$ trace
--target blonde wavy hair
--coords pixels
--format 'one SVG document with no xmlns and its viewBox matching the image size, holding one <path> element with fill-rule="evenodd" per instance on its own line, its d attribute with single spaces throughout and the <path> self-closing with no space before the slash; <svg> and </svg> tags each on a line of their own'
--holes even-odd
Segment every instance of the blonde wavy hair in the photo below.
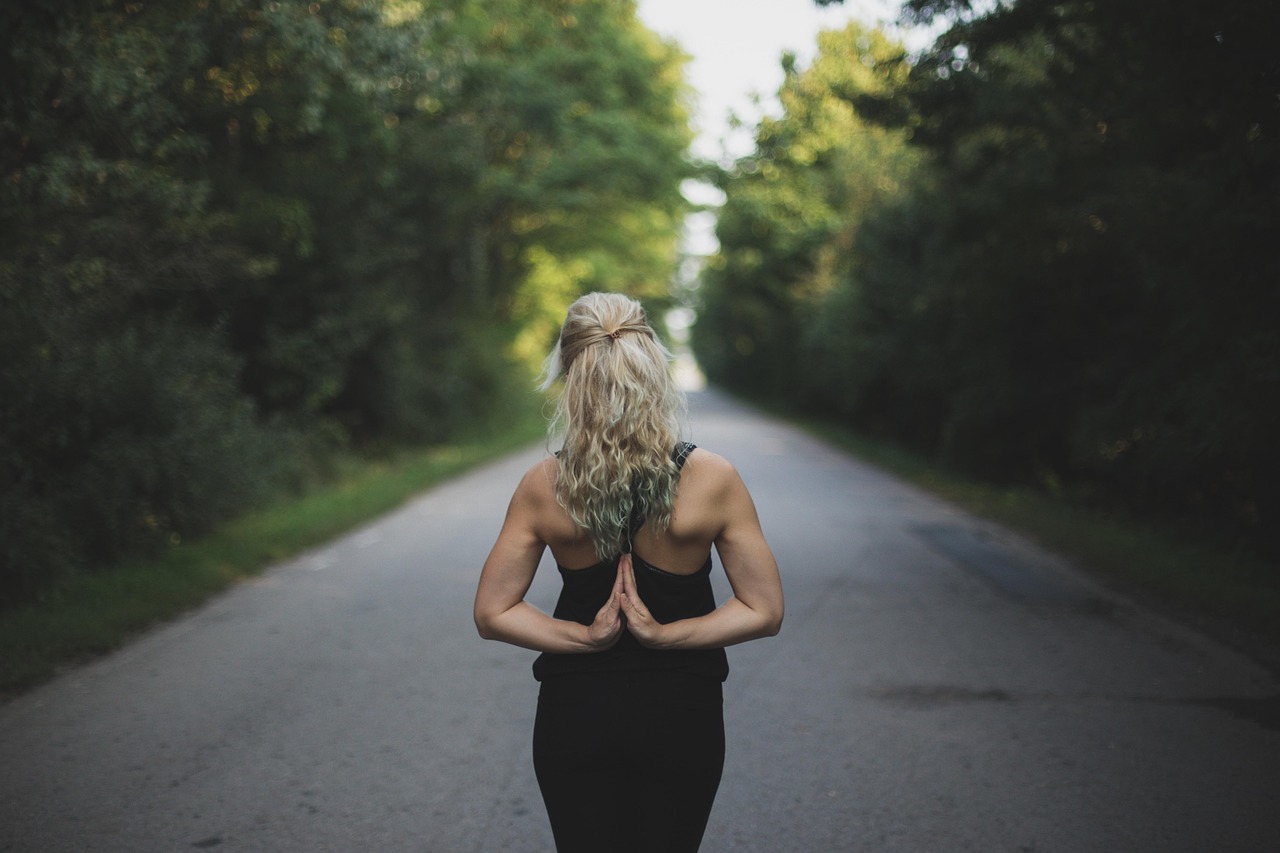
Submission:
<svg viewBox="0 0 1280 853">
<path fill-rule="evenodd" d="M 647 520 L 657 531 L 669 526 L 680 471 L 672 459 L 685 406 L 684 396 L 675 385 L 670 372 L 671 355 L 654 334 L 638 301 L 616 293 L 589 293 L 570 305 L 558 343 L 547 359 L 542 388 L 546 390 L 563 374 L 564 381 L 549 428 L 552 435 L 564 430 L 556 487 L 557 499 L 578 526 L 584 529 L 602 560 L 610 558 L 630 546 L 632 519 Z"/>
</svg>

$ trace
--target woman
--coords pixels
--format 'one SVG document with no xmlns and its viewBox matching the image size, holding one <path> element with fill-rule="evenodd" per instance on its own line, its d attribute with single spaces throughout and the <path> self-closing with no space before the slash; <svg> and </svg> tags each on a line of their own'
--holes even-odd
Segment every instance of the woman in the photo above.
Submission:
<svg viewBox="0 0 1280 853">
<path fill-rule="evenodd" d="M 557 346 L 547 361 L 547 385 L 565 375 L 554 425 L 564 429 L 562 450 L 526 472 L 511 501 L 505 521 L 480 577 L 474 615 L 481 636 L 539 651 L 533 673 L 541 683 L 533 740 L 534 766 L 559 852 L 677 853 L 698 850 L 719 782 L 725 753 L 721 686 L 729 671 L 724 646 L 778 633 L 784 612 L 778 567 L 764 538 L 751 497 L 735 469 L 723 457 L 678 441 L 677 415 L 683 401 L 669 374 L 670 356 L 657 339 L 638 303 L 622 295 L 593 293 L 570 306 Z M 552 616 L 523 600 L 545 548 L 550 548 L 564 582 Z M 714 544 L 734 594 L 717 608 L 709 579 Z"/>
</svg>

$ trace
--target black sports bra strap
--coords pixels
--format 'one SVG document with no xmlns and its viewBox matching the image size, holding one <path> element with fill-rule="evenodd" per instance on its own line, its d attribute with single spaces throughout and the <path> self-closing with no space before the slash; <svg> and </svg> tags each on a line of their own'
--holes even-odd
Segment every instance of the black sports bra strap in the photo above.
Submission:
<svg viewBox="0 0 1280 853">
<path fill-rule="evenodd" d="M 678 469 L 682 469 L 689 455 L 696 447 L 696 445 L 688 442 L 679 442 L 675 447 L 672 454 L 672 458 Z"/>
<path fill-rule="evenodd" d="M 632 545 L 632 539 L 646 519 L 639 511 L 637 496 L 633 488 L 633 506 L 628 528 L 625 532 L 625 551 L 630 553 Z M 686 442 L 679 442 L 673 450 L 671 458 L 676 465 L 678 470 L 682 469 L 690 453 L 695 449 L 696 445 Z"/>
</svg>

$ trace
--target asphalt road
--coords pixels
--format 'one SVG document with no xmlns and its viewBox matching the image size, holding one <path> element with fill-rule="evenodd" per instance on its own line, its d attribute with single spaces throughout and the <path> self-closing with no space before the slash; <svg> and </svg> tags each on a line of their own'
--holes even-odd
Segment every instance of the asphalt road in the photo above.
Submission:
<svg viewBox="0 0 1280 853">
<path fill-rule="evenodd" d="M 709 853 L 867 851 L 1109 851 L 1280 851 L 1280 686 L 1275 675 L 1219 644 L 1096 588 L 1064 562 L 813 440 L 708 391 L 692 395 L 693 440 L 734 460 L 752 490 L 783 572 L 789 614 L 779 637 L 733 648 L 726 700 L 729 752 L 725 776 L 703 849 Z M 478 639 L 469 614 L 477 574 L 518 477 L 544 450 L 535 447 L 442 486 L 374 524 L 271 570 L 109 657 L 0 707 L 0 851 L 60 851 L 321 851 L 481 853 L 552 850 L 529 759 L 535 692 L 529 652 Z M 556 573 L 545 562 L 531 597 L 549 609 L 556 593 Z"/>
</svg>

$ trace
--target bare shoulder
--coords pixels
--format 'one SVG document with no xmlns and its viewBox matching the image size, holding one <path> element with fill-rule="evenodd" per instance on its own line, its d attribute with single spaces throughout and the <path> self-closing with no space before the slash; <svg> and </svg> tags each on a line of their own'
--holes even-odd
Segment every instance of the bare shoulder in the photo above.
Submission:
<svg viewBox="0 0 1280 853">
<path fill-rule="evenodd" d="M 726 458 L 714 452 L 701 447 L 695 447 L 688 456 L 683 470 L 697 472 L 700 477 L 718 478 L 737 478 L 738 474 L 733 464 Z"/>
<path fill-rule="evenodd" d="M 691 453 L 685 466 L 688 477 L 681 477 L 678 499 L 684 512 L 685 522 L 708 534 L 719 548 L 731 547 L 742 538 L 758 534 L 759 523 L 753 499 L 737 469 L 728 459 L 713 452 L 698 448 Z"/>
<path fill-rule="evenodd" d="M 723 495 L 729 492 L 745 488 L 738 472 L 734 465 L 723 456 L 699 447 L 694 449 L 687 458 L 682 474 L 682 486 L 687 485 L 704 494 Z"/>
<path fill-rule="evenodd" d="M 534 464 L 525 474 L 523 480 L 533 485 L 553 489 L 559 469 L 559 460 L 554 457 L 547 457 Z"/>
<path fill-rule="evenodd" d="M 555 502 L 555 485 L 558 469 L 558 461 L 552 457 L 540 461 L 527 470 L 517 486 L 513 499 L 513 503 L 537 507 L 549 500 Z"/>
</svg>

